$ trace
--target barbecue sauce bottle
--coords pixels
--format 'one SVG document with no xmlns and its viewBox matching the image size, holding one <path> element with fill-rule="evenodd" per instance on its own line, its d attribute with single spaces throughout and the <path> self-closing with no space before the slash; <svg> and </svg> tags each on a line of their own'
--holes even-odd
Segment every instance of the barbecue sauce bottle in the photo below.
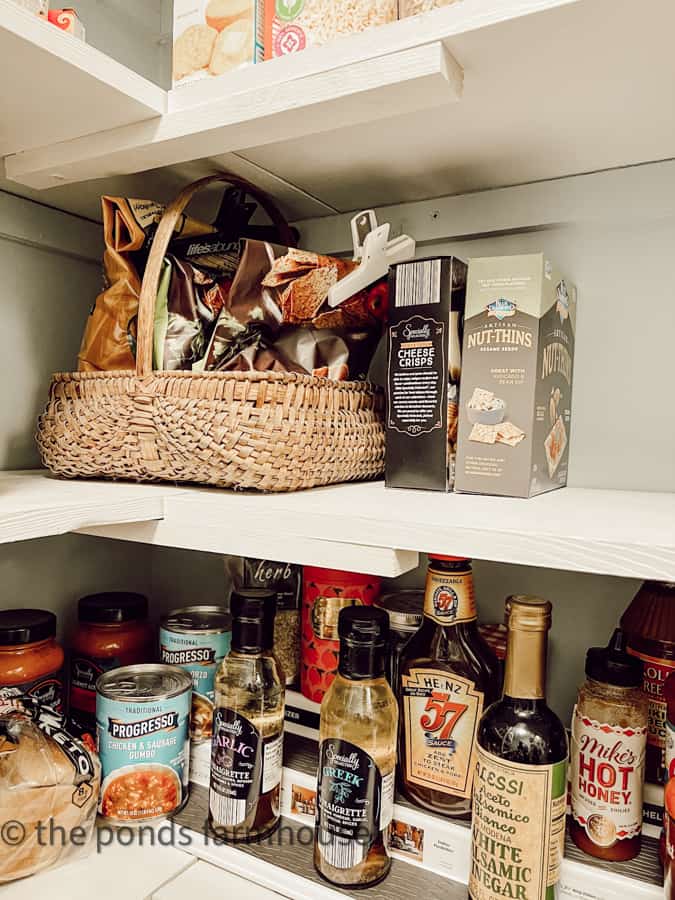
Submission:
<svg viewBox="0 0 675 900">
<path fill-rule="evenodd" d="M 478 632 L 471 561 L 465 558 L 433 555 L 430 560 L 425 593 L 423 624 L 404 650 L 399 669 L 401 728 L 399 759 L 400 787 L 408 799 L 426 809 L 448 816 L 463 817 L 470 815 L 472 786 L 475 766 L 475 738 L 483 708 L 497 698 L 501 689 L 500 667 L 496 656 Z"/>
<path fill-rule="evenodd" d="M 389 628 L 387 612 L 373 607 L 356 606 L 342 609 L 338 621 L 340 644 L 338 673 L 327 692 L 321 705 L 318 786 L 314 854 L 314 864 L 320 875 L 335 885 L 363 888 L 378 883 L 388 874 L 391 863 L 386 844 L 386 836 L 393 812 L 398 711 L 395 698 L 385 676 Z"/>
<path fill-rule="evenodd" d="M 285 692 L 285 676 L 273 652 L 276 592 L 260 588 L 247 588 L 231 594 L 232 636 L 230 653 L 223 659 L 216 676 L 209 801 L 209 824 L 212 831 L 223 840 L 237 842 L 260 840 L 277 828 L 280 816 L 280 793 Z"/>
<path fill-rule="evenodd" d="M 565 831 L 568 749 L 565 727 L 545 701 L 547 638 L 551 623 L 551 604 L 537 597 L 513 596 L 507 599 L 508 636 L 504 691 L 503 698 L 488 708 L 479 725 L 472 831 L 472 861 L 469 885 L 470 900 L 502 900 L 506 897 L 526 897 L 530 900 L 553 900 L 560 873 Z"/>
</svg>

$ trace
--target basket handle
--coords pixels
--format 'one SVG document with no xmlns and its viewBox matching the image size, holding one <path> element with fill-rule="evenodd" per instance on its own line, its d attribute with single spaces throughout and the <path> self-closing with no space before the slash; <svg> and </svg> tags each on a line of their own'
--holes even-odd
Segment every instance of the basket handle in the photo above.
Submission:
<svg viewBox="0 0 675 900">
<path fill-rule="evenodd" d="M 258 202 L 278 229 L 280 238 L 287 246 L 295 246 L 294 235 L 284 216 L 269 196 L 241 177 L 223 172 L 197 180 L 183 189 L 177 197 L 165 210 L 152 242 L 143 277 L 139 300 L 137 336 L 136 375 L 143 377 L 152 373 L 152 364 L 155 305 L 163 261 L 176 226 L 180 217 L 194 195 L 202 189 L 214 183 L 227 183 L 242 188 Z"/>
</svg>

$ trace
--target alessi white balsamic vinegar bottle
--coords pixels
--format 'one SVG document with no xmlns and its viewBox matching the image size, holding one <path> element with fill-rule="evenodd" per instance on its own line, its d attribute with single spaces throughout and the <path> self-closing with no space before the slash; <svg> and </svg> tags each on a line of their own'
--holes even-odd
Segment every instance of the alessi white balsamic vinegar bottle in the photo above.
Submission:
<svg viewBox="0 0 675 900">
<path fill-rule="evenodd" d="M 338 673 L 325 695 L 321 708 L 317 808 L 314 851 L 314 863 L 319 874 L 335 885 L 363 888 L 378 883 L 388 874 L 391 863 L 386 844 L 387 832 L 393 813 L 398 712 L 395 698 L 385 676 L 389 624 L 387 613 L 379 608 L 357 606 L 343 609 L 339 614 L 338 629 L 340 644 Z"/>
<path fill-rule="evenodd" d="M 220 839 L 236 842 L 260 840 L 277 828 L 280 816 L 280 795 L 285 688 L 285 676 L 273 652 L 276 595 L 274 591 L 260 588 L 251 588 L 233 592 L 231 597 L 232 639 L 230 652 L 223 660 L 216 676 L 209 801 L 209 826 Z"/>
<path fill-rule="evenodd" d="M 563 851 L 565 828 L 568 746 L 564 725 L 547 705 L 545 700 L 547 639 L 551 623 L 551 604 L 537 597 L 512 595 L 506 602 L 508 633 L 504 696 L 485 711 L 479 726 L 477 762 L 473 794 L 472 859 L 469 886 L 470 900 L 555 900 Z"/>
</svg>

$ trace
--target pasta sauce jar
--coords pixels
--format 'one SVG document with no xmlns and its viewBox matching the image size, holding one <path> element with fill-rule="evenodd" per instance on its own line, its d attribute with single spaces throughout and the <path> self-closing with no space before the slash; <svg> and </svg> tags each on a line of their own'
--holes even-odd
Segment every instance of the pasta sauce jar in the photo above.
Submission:
<svg viewBox="0 0 675 900">
<path fill-rule="evenodd" d="M 138 593 L 110 592 L 90 595 L 80 598 L 78 606 L 78 626 L 71 639 L 69 667 L 69 729 L 75 736 L 94 739 L 96 731 L 96 681 L 105 671 L 127 665 L 149 662 L 153 659 L 154 643 L 153 631 L 147 620 L 148 602 L 146 597 Z"/>
<path fill-rule="evenodd" d="M 33 697 L 42 704 L 62 712 L 64 699 L 63 676 L 64 651 L 56 641 L 56 616 L 51 612 L 33 609 L 0 610 L 0 698 L 9 698 L 25 695 Z"/>
<path fill-rule="evenodd" d="M 99 813 L 116 825 L 141 824 L 177 812 L 188 800 L 189 756 L 189 723 L 191 703 L 192 680 L 189 674 L 179 667 L 159 664 L 145 664 L 114 669 L 100 676 L 96 685 L 97 696 L 96 707 L 98 750 L 102 768 L 102 781 L 99 805 Z"/>
</svg>

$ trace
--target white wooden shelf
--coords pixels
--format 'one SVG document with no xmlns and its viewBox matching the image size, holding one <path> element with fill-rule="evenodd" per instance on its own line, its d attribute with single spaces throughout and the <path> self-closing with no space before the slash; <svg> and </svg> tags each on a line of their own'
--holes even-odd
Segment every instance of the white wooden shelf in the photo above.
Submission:
<svg viewBox="0 0 675 900">
<path fill-rule="evenodd" d="M 4 25 L 5 40 L 28 42 L 39 60 L 52 54 L 54 71 L 48 73 L 49 84 L 61 97 L 77 91 L 78 103 L 65 117 L 49 95 L 48 121 L 63 128 L 51 135 L 42 122 L 28 149 L 11 133 L 36 119 L 31 102 L 10 117 L 4 150 L 6 171 L 18 192 L 46 188 L 45 203 L 81 211 L 92 201 L 86 184 L 65 194 L 53 186 L 116 177 L 115 191 L 138 193 L 138 181 L 130 176 L 151 169 L 154 195 L 172 192 L 177 182 L 224 166 L 238 169 L 289 196 L 289 207 L 300 217 L 466 192 L 675 157 L 675 117 L 653 115 L 651 111 L 675 106 L 675 62 L 669 42 L 675 26 L 675 5 L 669 0 L 651 0 L 637 18 L 633 6 L 609 0 L 459 0 L 455 4 L 205 82 L 184 86 L 165 95 L 167 114 L 151 119 L 161 105 L 162 92 L 120 67 L 90 48 L 64 45 L 65 35 L 44 35 L 45 25 L 36 21 L 16 35 Z M 77 58 L 79 52 L 97 62 L 87 73 Z M 38 29 L 44 45 L 58 40 L 62 56 L 37 42 Z M 67 75 L 85 80 L 82 88 L 67 81 Z"/>
<path fill-rule="evenodd" d="M 153 486 L 145 486 L 79 481 L 61 481 L 47 477 L 44 472 L 0 472 L 0 544 L 67 533 L 81 527 L 158 519 L 165 514 L 161 490 Z"/>
<path fill-rule="evenodd" d="M 402 490 L 387 490 L 382 482 L 340 485 L 289 494 L 259 494 L 163 485 L 58 480 L 41 471 L 0 473 L 0 543 L 77 531 L 101 537 L 224 554 L 259 556 L 292 562 L 342 568 L 394 577 L 417 567 L 419 552 L 454 553 L 480 559 L 582 572 L 675 581 L 675 494 L 567 488 L 527 500 Z"/>
<path fill-rule="evenodd" d="M 258 495 L 199 489 L 177 490 L 164 494 L 165 512 L 161 522 L 84 529 L 87 533 L 163 545 L 242 555 L 256 555 L 302 563 L 335 566 L 393 576 L 416 566 L 418 552 L 451 553 L 511 563 L 602 574 L 675 580 L 675 494 L 578 489 L 568 488 L 527 500 L 385 489 L 383 482 L 341 485 L 292 494 Z"/>
<path fill-rule="evenodd" d="M 11 0 L 0 0 L 0 56 L 5 74 L 0 85 L 0 108 L 3 112 L 0 127 L 0 156 L 53 144 L 96 132 L 121 127 L 162 114 L 166 110 L 167 98 L 163 90 L 97 50 L 19 6 Z"/>
</svg>

